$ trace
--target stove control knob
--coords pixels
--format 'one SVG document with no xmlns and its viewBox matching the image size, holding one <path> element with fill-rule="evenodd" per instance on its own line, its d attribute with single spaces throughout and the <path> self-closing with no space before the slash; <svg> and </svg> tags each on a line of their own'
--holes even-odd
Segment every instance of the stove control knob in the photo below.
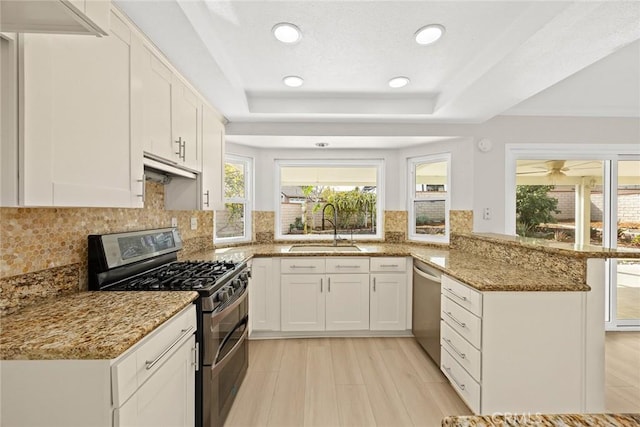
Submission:
<svg viewBox="0 0 640 427">
<path fill-rule="evenodd" d="M 248 279 L 248 274 L 247 272 L 243 272 L 242 274 L 241 272 L 240 279 L 241 281 L 246 282 Z"/>
<path fill-rule="evenodd" d="M 237 278 L 232 281 L 231 286 L 233 290 L 237 290 L 242 288 L 242 280 Z"/>
</svg>

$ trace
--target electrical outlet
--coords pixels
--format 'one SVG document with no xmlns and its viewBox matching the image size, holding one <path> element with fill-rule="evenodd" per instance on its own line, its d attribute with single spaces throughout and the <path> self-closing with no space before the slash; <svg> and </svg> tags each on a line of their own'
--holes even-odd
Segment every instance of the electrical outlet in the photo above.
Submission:
<svg viewBox="0 0 640 427">
<path fill-rule="evenodd" d="M 178 226 L 178 222 L 177 218 L 173 217 L 175 218 L 171 218 L 171 227 L 176 227 Z"/>
<path fill-rule="evenodd" d="M 197 217 L 192 217 L 190 222 L 191 228 L 191 230 L 196 230 L 198 226 Z"/>
<path fill-rule="evenodd" d="M 490 208 L 487 207 L 483 209 L 483 220 L 491 220 L 491 212 Z"/>
</svg>

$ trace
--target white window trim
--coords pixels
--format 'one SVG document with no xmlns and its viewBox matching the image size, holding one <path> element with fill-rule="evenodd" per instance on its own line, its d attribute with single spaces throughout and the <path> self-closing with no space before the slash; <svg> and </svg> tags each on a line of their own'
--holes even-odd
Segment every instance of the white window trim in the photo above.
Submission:
<svg viewBox="0 0 640 427">
<path fill-rule="evenodd" d="M 280 204 L 281 204 L 280 195 L 280 171 L 283 166 L 287 167 L 294 166 L 302 167 L 325 166 L 352 166 L 356 167 L 369 166 L 375 166 L 377 170 L 376 177 L 376 234 L 359 235 L 338 234 L 338 238 L 352 240 L 382 240 L 383 236 L 382 232 L 384 227 L 383 221 L 384 199 L 384 159 L 378 159 L 347 160 L 341 159 L 305 160 L 275 159 L 274 186 L 275 190 L 275 239 L 295 241 L 300 240 L 313 241 L 328 240 L 327 235 L 315 235 L 311 234 L 301 235 L 286 235 L 282 234 Z"/>
<path fill-rule="evenodd" d="M 243 163 L 245 174 L 245 198 L 240 198 L 236 197 L 230 198 L 224 198 L 223 204 L 230 203 L 245 203 L 245 208 L 244 235 L 237 237 L 229 237 L 219 238 L 216 236 L 215 223 L 214 226 L 214 243 L 222 244 L 233 243 L 239 243 L 250 242 L 252 239 L 252 224 L 253 204 L 254 172 L 253 168 L 254 160 L 252 157 L 242 156 L 231 154 L 226 154 L 224 158 L 223 168 L 225 163 Z"/>
<path fill-rule="evenodd" d="M 409 240 L 438 243 L 449 243 L 450 227 L 450 204 L 452 187 L 451 186 L 451 153 L 441 153 L 431 155 L 407 158 L 408 167 L 407 184 L 407 193 L 408 229 L 408 236 Z M 417 234 L 415 231 L 415 220 L 414 201 L 427 200 L 429 199 L 416 198 L 415 191 L 415 169 L 418 164 L 429 163 L 436 163 L 439 162 L 446 162 L 447 175 L 445 201 L 445 235 L 437 235 Z"/>
</svg>

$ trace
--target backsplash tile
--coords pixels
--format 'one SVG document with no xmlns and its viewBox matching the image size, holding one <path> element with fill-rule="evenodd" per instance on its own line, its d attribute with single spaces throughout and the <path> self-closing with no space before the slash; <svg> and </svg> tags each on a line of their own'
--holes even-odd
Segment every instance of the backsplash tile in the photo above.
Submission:
<svg viewBox="0 0 640 427">
<path fill-rule="evenodd" d="M 275 211 L 252 211 L 253 234 L 252 239 L 255 243 L 271 243 L 274 241 L 275 223 Z"/>
<path fill-rule="evenodd" d="M 45 294 L 56 295 L 61 287 L 67 286 L 58 268 L 75 268 L 75 290 L 87 290 L 87 235 L 153 228 L 170 227 L 171 218 L 176 218 L 183 243 L 183 254 L 201 250 L 213 250 L 213 211 L 164 211 L 164 188 L 160 183 L 147 182 L 145 208 L 139 209 L 115 208 L 0 208 L 0 247 L 1 251 L 0 274 L 2 289 L 0 297 L 0 307 L 15 305 L 7 300 L 17 294 L 9 290 L 15 283 L 40 282 L 45 288 L 48 281 L 51 290 L 43 291 L 33 289 L 36 295 Z M 190 230 L 191 217 L 197 218 L 198 230 Z M 22 286 L 20 299 L 24 300 L 23 295 L 24 291 L 33 288 Z M 51 273 L 56 280 L 42 280 Z"/>
<path fill-rule="evenodd" d="M 393 243 L 402 243 L 406 241 L 406 234 L 408 226 L 408 211 L 389 211 L 384 211 L 384 237 L 386 242 Z"/>
<path fill-rule="evenodd" d="M 450 233 L 457 233 L 461 234 L 466 233 L 471 233 L 473 230 L 473 210 L 450 210 L 449 214 L 450 218 Z"/>
</svg>

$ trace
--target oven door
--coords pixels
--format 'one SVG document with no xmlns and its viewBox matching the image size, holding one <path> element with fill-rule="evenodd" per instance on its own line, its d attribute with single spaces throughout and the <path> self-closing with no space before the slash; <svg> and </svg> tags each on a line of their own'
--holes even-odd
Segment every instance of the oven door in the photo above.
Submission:
<svg viewBox="0 0 640 427">
<path fill-rule="evenodd" d="M 244 316 L 227 335 L 221 344 L 216 359 L 216 363 L 211 366 L 205 366 L 205 373 L 203 401 L 203 427 L 222 427 L 248 368 L 248 316 Z"/>
<path fill-rule="evenodd" d="M 211 366 L 217 363 L 228 353 L 242 333 L 237 330 L 238 325 L 248 314 L 248 293 L 246 287 L 241 294 L 236 296 L 234 301 L 220 311 L 208 312 L 203 312 L 203 345 L 204 349 L 203 362 L 203 366 Z"/>
</svg>

